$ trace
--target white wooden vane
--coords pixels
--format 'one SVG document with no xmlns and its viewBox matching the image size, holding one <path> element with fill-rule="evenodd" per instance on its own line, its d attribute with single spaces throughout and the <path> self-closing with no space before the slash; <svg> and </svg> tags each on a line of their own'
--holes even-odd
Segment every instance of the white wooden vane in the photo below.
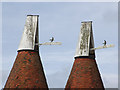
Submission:
<svg viewBox="0 0 120 90">
<path fill-rule="evenodd" d="M 52 42 L 54 41 L 54 37 L 53 36 L 50 40 L 50 42 L 40 43 L 36 43 L 36 45 L 61 45 L 63 43 L 59 42 Z"/>
<path fill-rule="evenodd" d="M 39 40 L 38 35 L 39 37 L 38 32 L 38 17 L 40 16 L 36 15 L 27 15 L 26 23 L 25 24 L 24 29 L 21 40 L 19 46 L 18 51 L 23 50 L 39 50 L 39 49 L 36 45 L 35 47 L 35 43 L 39 43 Z"/>
<path fill-rule="evenodd" d="M 52 39 L 49 40 L 52 42 L 40 43 L 39 42 L 39 38 L 38 23 L 38 19 L 39 15 L 27 15 L 26 23 L 25 24 L 24 29 L 21 40 L 19 46 L 18 51 L 23 50 L 32 50 L 39 51 L 39 45 L 61 45 L 61 42 L 53 42 L 54 40 L 53 36 Z"/>
<path fill-rule="evenodd" d="M 102 49 L 107 48 L 114 47 L 114 45 L 112 44 L 108 45 L 100 46 L 96 48 L 91 48 L 90 50 Z"/>
<path fill-rule="evenodd" d="M 114 47 L 114 45 L 110 44 L 112 45 L 106 45 L 106 43 L 105 39 L 103 44 L 105 45 L 95 48 L 94 47 L 94 42 L 92 28 L 92 21 L 87 21 L 89 22 L 81 22 L 80 34 L 79 37 L 77 46 L 75 56 L 76 57 L 90 56 L 94 55 L 92 56 L 95 57 L 95 51 L 96 49 L 100 49 L 105 48 Z"/>
</svg>

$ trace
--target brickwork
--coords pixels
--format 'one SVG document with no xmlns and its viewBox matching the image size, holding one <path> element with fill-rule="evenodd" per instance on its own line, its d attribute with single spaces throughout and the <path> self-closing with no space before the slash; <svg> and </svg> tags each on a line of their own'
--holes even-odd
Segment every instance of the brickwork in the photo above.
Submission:
<svg viewBox="0 0 120 90">
<path fill-rule="evenodd" d="M 104 88 L 101 78 L 99 71 L 97 67 L 96 61 L 94 59 L 84 58 L 76 58 L 74 63 L 73 66 L 73 67 L 68 80 L 66 85 L 66 89 L 69 88 L 90 88 L 88 89 L 93 88 L 103 88 L 100 90 L 104 90 Z"/>
<path fill-rule="evenodd" d="M 20 51 L 17 56 L 12 69 L 9 76 L 5 86 L 5 88 L 48 88 L 46 80 L 43 69 L 39 54 L 38 52 L 30 51 Z"/>
</svg>

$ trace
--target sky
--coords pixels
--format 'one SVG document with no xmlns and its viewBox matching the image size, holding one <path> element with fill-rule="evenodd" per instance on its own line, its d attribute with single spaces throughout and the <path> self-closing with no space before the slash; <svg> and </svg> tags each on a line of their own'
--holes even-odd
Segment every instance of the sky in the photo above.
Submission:
<svg viewBox="0 0 120 90">
<path fill-rule="evenodd" d="M 78 2 L 33 2 L 25 2 L 17 2 L 6 2 L 2 3 L 2 87 L 4 87 L 6 81 L 14 62 L 17 55 L 17 51 L 21 38 L 25 23 L 26 17 L 27 15 L 31 14 L 35 14 L 40 15 L 39 18 L 39 37 L 40 43 L 49 42 L 50 37 L 55 37 L 55 41 L 58 42 L 62 42 L 62 45 L 61 45 L 40 46 L 40 55 L 42 62 L 47 81 L 49 88 L 64 88 L 68 79 L 72 66 L 74 62 L 74 57 L 77 44 L 78 38 L 80 31 L 81 22 L 84 21 L 93 21 L 92 25 L 93 29 L 93 34 L 95 47 L 102 46 L 103 41 L 106 40 L 108 45 L 109 44 L 113 44 L 116 46 L 113 48 L 111 48 L 96 50 L 96 60 L 105 88 L 117 88 L 118 86 L 118 3 L 112 2 Z"/>
</svg>

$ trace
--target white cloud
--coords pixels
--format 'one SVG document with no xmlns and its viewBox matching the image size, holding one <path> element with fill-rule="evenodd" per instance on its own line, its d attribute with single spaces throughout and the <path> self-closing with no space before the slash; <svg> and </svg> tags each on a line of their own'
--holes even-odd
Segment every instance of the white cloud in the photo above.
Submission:
<svg viewBox="0 0 120 90">
<path fill-rule="evenodd" d="M 2 89 L 2 70 L 0 70 L 0 89 Z"/>
<path fill-rule="evenodd" d="M 118 75 L 116 74 L 107 73 L 102 75 L 103 79 L 104 85 L 106 88 L 118 88 Z"/>
<path fill-rule="evenodd" d="M 96 57 L 97 55 L 97 59 L 96 59 L 99 70 L 101 74 L 102 79 L 105 87 L 108 88 L 118 88 L 118 51 L 111 48 L 112 49 L 108 48 L 110 49 L 104 49 L 100 51 L 101 50 L 97 51 L 96 55 L 97 53 Z"/>
<path fill-rule="evenodd" d="M 113 48 L 115 47 L 111 48 L 107 48 L 99 50 L 97 51 L 96 49 L 96 57 L 99 62 L 99 64 L 118 64 L 118 50 L 116 49 Z"/>
</svg>

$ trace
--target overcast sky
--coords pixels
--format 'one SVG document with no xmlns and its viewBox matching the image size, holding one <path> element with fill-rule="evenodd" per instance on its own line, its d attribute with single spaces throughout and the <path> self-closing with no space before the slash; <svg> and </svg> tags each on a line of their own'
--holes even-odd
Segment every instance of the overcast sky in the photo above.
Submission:
<svg viewBox="0 0 120 90">
<path fill-rule="evenodd" d="M 114 2 L 108 3 L 102 3 L 98 2 L 94 3 L 83 2 L 75 3 L 61 2 L 57 3 L 49 2 L 51 3 L 46 2 L 46 3 L 41 2 L 31 3 L 26 2 L 22 3 L 16 3 L 10 2 L 12 3 L 3 3 L 2 6 L 2 39 L 2 71 L 3 69 L 2 76 L 2 87 L 3 87 L 6 81 L 11 69 L 17 55 L 17 51 L 21 38 L 23 30 L 25 24 L 26 16 L 29 14 L 35 14 L 40 15 L 39 20 L 39 33 L 40 43 L 48 42 L 50 37 L 55 37 L 55 41 L 63 42 L 61 46 L 40 46 L 40 54 L 46 77 L 49 88 L 64 88 L 68 79 L 74 60 L 74 56 L 78 39 L 78 38 L 80 31 L 81 22 L 84 21 L 93 21 L 93 33 L 94 37 L 95 47 L 101 46 L 103 42 L 103 40 L 107 40 L 107 44 L 114 44 L 115 46 L 114 48 L 110 48 L 98 50 L 96 52 L 96 60 L 99 70 L 101 74 L 102 78 L 105 88 L 117 88 L 118 86 L 118 25 L 118 3 L 112 3 Z"/>
</svg>

